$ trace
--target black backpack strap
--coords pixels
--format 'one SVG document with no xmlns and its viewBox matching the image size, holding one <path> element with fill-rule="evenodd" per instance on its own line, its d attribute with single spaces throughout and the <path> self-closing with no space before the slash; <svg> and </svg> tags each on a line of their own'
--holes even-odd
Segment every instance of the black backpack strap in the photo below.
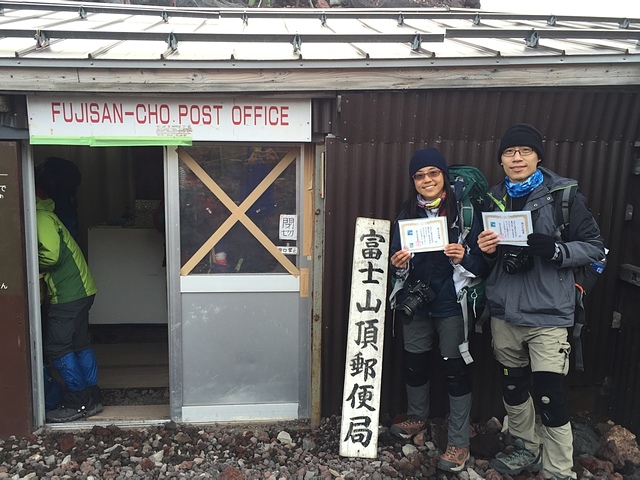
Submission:
<svg viewBox="0 0 640 480">
<path fill-rule="evenodd" d="M 568 241 L 568 231 L 570 219 L 570 211 L 573 200 L 577 191 L 577 185 L 573 185 L 569 187 L 562 189 L 562 195 L 559 201 L 556 197 L 556 220 L 559 224 L 558 228 L 560 229 L 561 236 L 563 241 Z"/>
<path fill-rule="evenodd" d="M 575 353 L 575 367 L 577 371 L 584 372 L 584 364 L 581 337 L 581 333 L 586 321 L 584 306 L 581 301 L 580 305 L 576 305 L 574 323 L 571 341 L 573 349 Z"/>
<path fill-rule="evenodd" d="M 476 333 L 483 333 L 484 329 L 484 326 L 490 317 L 490 309 L 488 301 L 486 301 L 483 310 L 480 316 L 476 320 L 475 326 L 474 328 Z"/>
<path fill-rule="evenodd" d="M 580 294 L 576 291 L 576 295 L 580 295 L 580 300 L 576 302 L 574 317 L 574 322 L 573 331 L 571 335 L 571 342 L 573 350 L 575 354 L 575 367 L 577 371 L 584 371 L 583 348 L 582 350 L 581 334 L 586 322 L 586 317 L 584 305 L 584 295 Z M 570 217 L 570 211 L 572 203 L 577 191 L 577 185 L 573 185 L 563 189 L 560 201 L 556 201 L 556 218 L 559 225 L 561 236 L 563 241 L 568 241 Z"/>
</svg>

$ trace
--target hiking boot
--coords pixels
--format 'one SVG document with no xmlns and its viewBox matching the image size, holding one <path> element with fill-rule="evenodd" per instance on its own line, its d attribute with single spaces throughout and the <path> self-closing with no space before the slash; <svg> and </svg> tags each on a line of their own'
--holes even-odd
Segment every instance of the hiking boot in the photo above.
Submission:
<svg viewBox="0 0 640 480">
<path fill-rule="evenodd" d="M 95 386 L 86 388 L 77 392 L 66 392 L 63 400 L 63 404 L 53 410 L 47 411 L 45 417 L 47 423 L 62 423 L 74 421 L 97 414 L 104 410 L 101 402 L 102 396 L 99 387 Z"/>
<path fill-rule="evenodd" d="M 103 396 L 101 390 L 97 385 L 87 387 L 91 394 L 91 401 L 86 410 L 86 418 L 97 414 L 103 411 Z"/>
<path fill-rule="evenodd" d="M 103 411 L 103 406 L 100 402 L 100 404 L 95 404 L 91 406 L 87 407 L 86 411 L 85 409 L 84 417 L 90 417 L 99 413 Z"/>
<path fill-rule="evenodd" d="M 466 462 L 470 458 L 469 447 L 459 447 L 448 445 L 446 451 L 440 458 L 437 466 L 439 469 L 451 472 L 458 472 L 464 469 Z"/>
<path fill-rule="evenodd" d="M 390 429 L 391 433 L 401 438 L 405 439 L 409 439 L 418 434 L 426 431 L 427 427 L 427 419 L 420 419 L 415 416 L 411 416 L 402 422 L 397 424 L 393 424 Z"/>
<path fill-rule="evenodd" d="M 541 458 L 540 451 L 536 454 L 522 447 L 518 447 L 510 454 L 499 453 L 490 463 L 490 468 L 492 468 L 503 474 L 516 475 L 525 470 L 534 473 L 539 472 L 541 468 Z"/>
<path fill-rule="evenodd" d="M 79 419 L 85 416 L 85 410 L 84 406 L 77 408 L 71 408 L 60 405 L 58 408 L 46 412 L 46 423 L 61 423 L 74 421 Z"/>
</svg>

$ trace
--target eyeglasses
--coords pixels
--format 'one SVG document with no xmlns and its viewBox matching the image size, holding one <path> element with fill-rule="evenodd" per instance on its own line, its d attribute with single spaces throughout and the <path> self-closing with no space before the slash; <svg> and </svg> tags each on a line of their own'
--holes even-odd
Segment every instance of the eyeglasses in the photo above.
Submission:
<svg viewBox="0 0 640 480">
<path fill-rule="evenodd" d="M 425 177 L 433 178 L 434 179 L 438 177 L 442 172 L 439 170 L 432 170 L 425 172 L 420 172 L 416 173 L 411 177 L 416 181 L 420 181 L 424 180 Z"/>
<path fill-rule="evenodd" d="M 527 147 L 522 147 L 524 148 L 517 149 L 513 148 L 509 148 L 505 150 L 502 152 L 502 156 L 509 157 L 514 157 L 516 153 L 518 153 L 523 157 L 531 155 L 535 151 L 531 148 Z"/>
</svg>

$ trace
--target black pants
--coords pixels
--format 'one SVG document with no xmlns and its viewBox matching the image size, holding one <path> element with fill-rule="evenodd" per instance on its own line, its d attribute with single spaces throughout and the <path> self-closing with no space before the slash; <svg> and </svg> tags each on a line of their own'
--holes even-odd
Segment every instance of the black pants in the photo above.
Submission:
<svg viewBox="0 0 640 480">
<path fill-rule="evenodd" d="M 82 351 L 90 346 L 90 338 L 88 330 L 88 313 L 94 301 L 94 295 L 66 303 L 49 305 L 45 327 L 43 349 L 46 360 L 51 361 L 61 357 L 68 353 Z"/>
</svg>

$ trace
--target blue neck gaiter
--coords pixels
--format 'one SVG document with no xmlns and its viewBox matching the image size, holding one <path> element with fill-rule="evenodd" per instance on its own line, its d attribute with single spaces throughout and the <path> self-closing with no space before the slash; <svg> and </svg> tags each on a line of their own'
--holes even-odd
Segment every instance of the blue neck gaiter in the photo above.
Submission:
<svg viewBox="0 0 640 480">
<path fill-rule="evenodd" d="M 514 198 L 519 198 L 529 194 L 543 182 L 543 174 L 538 168 L 528 179 L 523 182 L 519 183 L 514 183 L 509 181 L 508 177 L 505 177 L 505 183 L 508 195 Z"/>
</svg>

